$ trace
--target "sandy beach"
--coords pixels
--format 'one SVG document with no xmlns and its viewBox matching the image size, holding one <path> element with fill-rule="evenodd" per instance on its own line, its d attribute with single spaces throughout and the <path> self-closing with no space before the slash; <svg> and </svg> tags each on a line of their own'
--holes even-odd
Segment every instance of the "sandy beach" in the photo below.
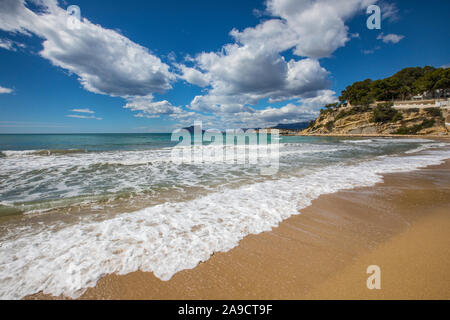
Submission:
<svg viewBox="0 0 450 320">
<path fill-rule="evenodd" d="M 165 282 L 158 279 L 151 273 L 136 272 L 126 275 L 109 275 L 100 280 L 95 287 L 88 290 L 80 299 L 450 299 L 450 233 L 450 160 L 443 165 L 430 167 L 414 172 L 384 175 L 384 182 L 373 187 L 361 188 L 322 196 L 296 216 L 285 221 L 270 232 L 249 236 L 242 241 L 239 246 L 228 252 L 215 254 L 212 258 L 193 269 L 179 272 L 169 281 Z M 366 270 L 369 265 L 378 265 L 381 269 L 381 290 L 368 290 L 366 286 L 367 275 Z M 27 298 L 36 299 L 52 298 L 39 294 Z"/>
</svg>

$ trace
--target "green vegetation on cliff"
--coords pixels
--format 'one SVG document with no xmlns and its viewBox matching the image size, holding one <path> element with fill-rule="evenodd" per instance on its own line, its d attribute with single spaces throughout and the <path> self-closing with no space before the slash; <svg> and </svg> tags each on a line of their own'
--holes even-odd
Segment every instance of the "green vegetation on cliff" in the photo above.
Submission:
<svg viewBox="0 0 450 320">
<path fill-rule="evenodd" d="M 417 93 L 426 98 L 447 96 L 450 88 L 450 69 L 427 67 L 405 68 L 389 78 L 373 81 L 369 79 L 349 85 L 342 93 L 339 103 L 326 105 L 320 112 L 319 116 L 315 121 L 311 121 L 302 134 L 368 134 L 431 135 L 448 135 L 444 117 L 448 116 L 448 111 L 439 107 L 421 108 L 394 108 L 394 103 L 390 100 L 401 99 L 410 99 Z"/>
<path fill-rule="evenodd" d="M 419 124 L 409 127 L 404 126 L 400 127 L 397 131 L 394 132 L 394 134 L 408 135 L 412 135 L 417 134 L 421 131 L 425 129 L 432 128 L 435 124 L 435 120 L 433 119 L 426 119 L 420 124 Z"/>
<path fill-rule="evenodd" d="M 372 122 L 379 123 L 397 122 L 403 119 L 403 117 L 401 113 L 393 108 L 392 109 L 393 104 L 391 103 L 386 103 L 378 105 L 373 109 L 373 115 Z"/>
<path fill-rule="evenodd" d="M 420 67 L 406 68 L 398 72 L 393 76 L 383 79 L 374 81 L 370 79 L 354 83 L 343 90 L 339 99 L 342 103 L 349 102 L 353 105 L 368 105 L 376 101 L 381 101 L 404 100 L 409 99 L 418 94 L 429 93 L 431 97 L 435 98 L 445 96 L 450 88 L 450 68 L 437 68 L 427 66 L 423 68 Z"/>
</svg>

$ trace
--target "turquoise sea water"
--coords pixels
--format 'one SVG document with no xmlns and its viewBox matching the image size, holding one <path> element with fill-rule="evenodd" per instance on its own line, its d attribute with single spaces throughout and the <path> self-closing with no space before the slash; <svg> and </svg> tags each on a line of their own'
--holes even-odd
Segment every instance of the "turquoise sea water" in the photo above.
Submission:
<svg viewBox="0 0 450 320">
<path fill-rule="evenodd" d="M 0 151 L 13 150 L 66 150 L 75 149 L 89 151 L 137 150 L 143 150 L 151 148 L 166 147 L 174 146 L 177 142 L 171 142 L 171 134 L 165 133 L 159 134 L 58 134 L 38 134 L 34 135 L 28 134 L 4 135 L 0 135 Z"/>
</svg>

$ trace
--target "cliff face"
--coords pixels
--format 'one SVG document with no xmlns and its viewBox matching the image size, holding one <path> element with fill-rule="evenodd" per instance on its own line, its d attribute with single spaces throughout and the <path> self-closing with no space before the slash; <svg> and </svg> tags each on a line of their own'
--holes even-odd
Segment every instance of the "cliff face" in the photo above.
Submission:
<svg viewBox="0 0 450 320">
<path fill-rule="evenodd" d="M 351 107 L 340 107 L 323 111 L 313 124 L 300 133 L 304 135 L 313 134 L 329 134 L 356 135 L 361 134 L 374 135 L 378 134 L 383 135 L 397 134 L 402 135 L 427 135 L 448 136 L 449 132 L 445 124 L 444 114 L 442 114 L 442 110 L 436 108 L 424 109 L 395 110 L 388 106 L 380 107 Z"/>
</svg>

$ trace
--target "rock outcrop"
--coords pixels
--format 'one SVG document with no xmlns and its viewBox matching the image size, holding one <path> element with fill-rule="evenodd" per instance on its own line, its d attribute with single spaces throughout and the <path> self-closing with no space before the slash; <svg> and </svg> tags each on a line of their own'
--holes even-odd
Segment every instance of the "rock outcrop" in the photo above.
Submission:
<svg viewBox="0 0 450 320">
<path fill-rule="evenodd" d="M 445 118 L 447 111 L 438 108 L 418 109 L 396 110 L 387 105 L 383 106 L 373 106 L 369 107 L 355 106 L 342 106 L 330 109 L 322 110 L 321 115 L 304 130 L 299 134 L 306 135 L 322 134 L 339 135 L 390 135 L 394 134 L 405 135 L 425 135 L 448 136 L 449 131 L 445 123 Z"/>
</svg>

